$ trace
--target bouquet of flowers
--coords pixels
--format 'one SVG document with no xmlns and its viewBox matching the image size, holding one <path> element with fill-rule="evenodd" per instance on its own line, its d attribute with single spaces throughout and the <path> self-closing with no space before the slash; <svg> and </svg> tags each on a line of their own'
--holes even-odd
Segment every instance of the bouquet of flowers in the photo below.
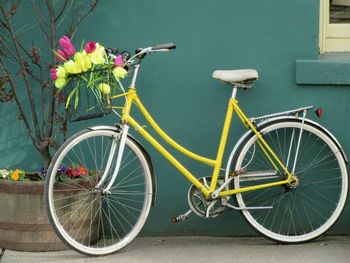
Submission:
<svg viewBox="0 0 350 263">
<path fill-rule="evenodd" d="M 122 55 L 114 56 L 108 56 L 104 48 L 101 44 L 90 41 L 86 44 L 82 50 L 78 51 L 77 52 L 69 37 L 64 36 L 58 41 L 62 49 L 53 52 L 60 63 L 57 68 L 51 69 L 50 73 L 51 79 L 55 82 L 55 86 L 61 91 L 70 86 L 66 101 L 66 109 L 72 104 L 75 109 L 78 107 L 81 89 L 86 89 L 94 95 L 97 100 L 101 102 L 104 98 L 114 94 L 120 84 L 119 80 L 127 75 L 127 71 L 123 67 L 125 62 Z"/>
</svg>

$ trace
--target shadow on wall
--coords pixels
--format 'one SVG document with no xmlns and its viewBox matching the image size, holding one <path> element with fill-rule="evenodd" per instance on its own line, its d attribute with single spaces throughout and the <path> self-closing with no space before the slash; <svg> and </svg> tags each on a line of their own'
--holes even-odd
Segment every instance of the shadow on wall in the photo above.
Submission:
<svg viewBox="0 0 350 263">
<path fill-rule="evenodd" d="M 8 103 L 2 103 L 0 106 L 0 127 L 1 125 L 0 134 L 0 169 L 5 168 L 10 169 L 19 168 L 27 170 L 36 170 L 38 169 L 40 157 L 38 155 L 35 151 L 34 147 L 31 142 L 27 135 L 27 132 L 22 121 L 19 120 L 17 110 L 14 104 Z"/>
</svg>

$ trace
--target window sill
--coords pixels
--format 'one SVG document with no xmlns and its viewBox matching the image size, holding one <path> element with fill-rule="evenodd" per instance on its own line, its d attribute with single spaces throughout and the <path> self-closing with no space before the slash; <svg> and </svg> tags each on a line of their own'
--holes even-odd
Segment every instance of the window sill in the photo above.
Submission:
<svg viewBox="0 0 350 263">
<path fill-rule="evenodd" d="M 296 60 L 296 84 L 309 84 L 332 85 L 350 85 L 350 52 L 331 52 L 320 55 L 318 59 L 314 60 Z"/>
</svg>

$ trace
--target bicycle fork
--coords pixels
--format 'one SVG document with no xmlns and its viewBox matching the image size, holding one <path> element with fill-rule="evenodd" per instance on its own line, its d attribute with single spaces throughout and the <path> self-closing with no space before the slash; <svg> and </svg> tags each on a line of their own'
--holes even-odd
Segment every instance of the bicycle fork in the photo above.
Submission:
<svg viewBox="0 0 350 263">
<path fill-rule="evenodd" d="M 111 147 L 108 158 L 106 167 L 102 176 L 95 188 L 94 191 L 100 191 L 102 190 L 102 194 L 110 194 L 112 190 L 110 190 L 114 183 L 117 177 L 119 170 L 120 170 L 121 162 L 125 146 L 126 140 L 128 133 L 129 126 L 125 125 L 121 125 L 121 130 L 119 134 L 112 138 L 112 142 Z M 104 189 L 101 189 L 101 187 L 106 180 L 110 171 L 114 158 L 119 139 L 120 139 L 119 148 L 118 150 L 116 162 L 114 170 L 110 180 L 108 184 Z"/>
</svg>

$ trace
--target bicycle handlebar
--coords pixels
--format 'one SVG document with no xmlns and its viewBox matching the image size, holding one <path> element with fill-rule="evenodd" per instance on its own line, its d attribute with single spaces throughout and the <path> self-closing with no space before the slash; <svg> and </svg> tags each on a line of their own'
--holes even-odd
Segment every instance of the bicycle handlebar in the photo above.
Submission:
<svg viewBox="0 0 350 263">
<path fill-rule="evenodd" d="M 174 43 L 163 43 L 165 44 L 160 44 L 153 46 L 145 48 L 139 48 L 135 50 L 136 56 L 140 59 L 142 59 L 149 53 L 160 51 L 168 51 L 176 48 L 176 44 Z"/>
<path fill-rule="evenodd" d="M 162 44 L 159 44 L 151 47 L 151 50 L 155 51 L 156 50 L 167 50 L 176 49 L 176 44 L 174 43 L 166 43 Z"/>
<path fill-rule="evenodd" d="M 133 58 L 136 56 L 140 59 L 144 58 L 146 54 L 158 51 L 168 51 L 174 49 L 176 49 L 176 44 L 174 43 L 165 43 L 161 44 L 157 44 L 157 45 L 145 48 L 139 48 L 135 51 L 136 55 Z M 110 55 L 112 56 L 116 56 L 118 51 L 118 48 L 105 48 L 105 51 L 108 57 Z M 124 61 L 128 61 L 130 58 L 130 53 L 126 51 L 124 51 L 119 54 L 122 55 L 124 59 Z"/>
</svg>

